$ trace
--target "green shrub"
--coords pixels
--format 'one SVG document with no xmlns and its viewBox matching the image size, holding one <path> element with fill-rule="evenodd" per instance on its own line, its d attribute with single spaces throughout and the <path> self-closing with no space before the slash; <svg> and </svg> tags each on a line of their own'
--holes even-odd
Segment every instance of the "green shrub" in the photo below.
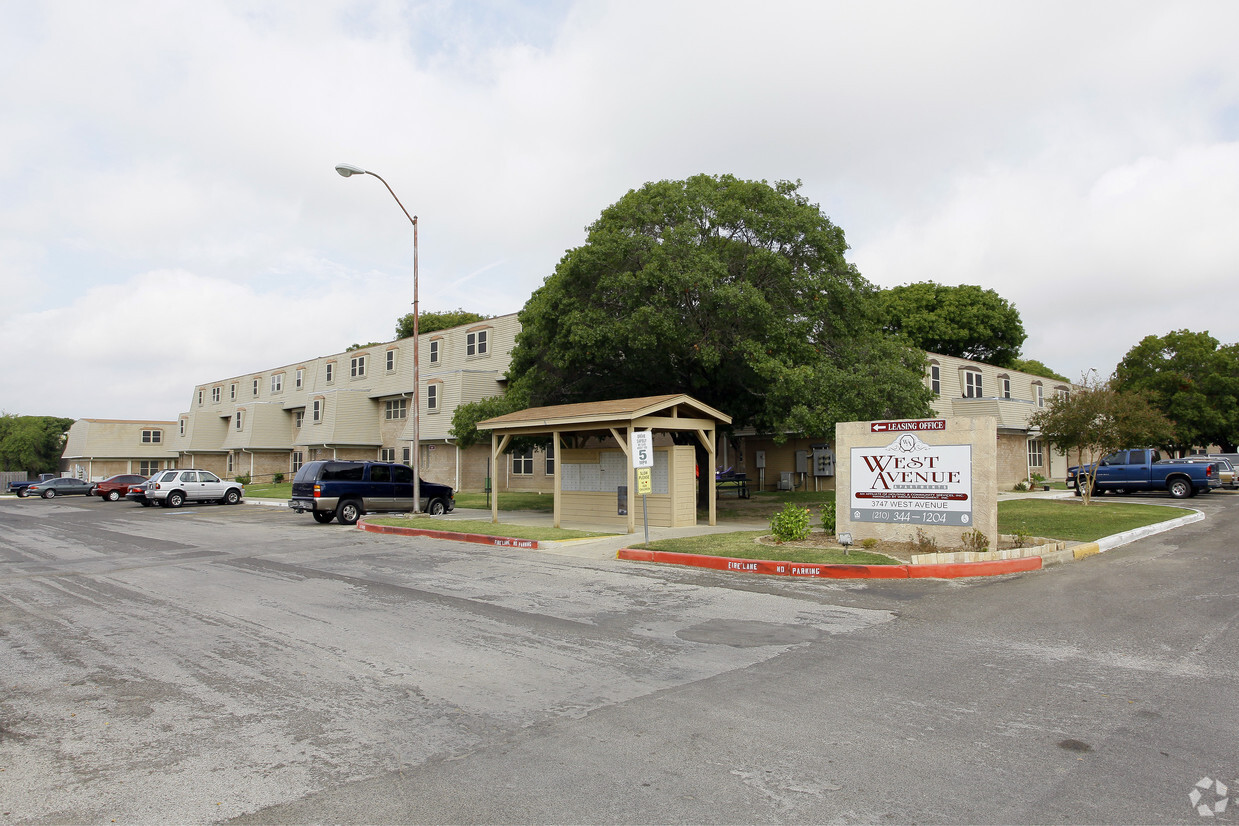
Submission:
<svg viewBox="0 0 1239 826">
<path fill-rule="evenodd" d="M 988 551 L 989 541 L 986 535 L 980 531 L 975 529 L 961 534 L 961 540 L 965 551 L 980 552 Z"/>
<path fill-rule="evenodd" d="M 827 534 L 832 535 L 836 534 L 836 504 L 832 502 L 823 503 L 822 510 L 822 527 Z"/>
<path fill-rule="evenodd" d="M 284 473 L 276 473 L 273 475 L 272 484 L 279 484 L 283 482 L 284 478 Z"/>
<path fill-rule="evenodd" d="M 782 511 L 774 515 L 771 522 L 771 532 L 779 543 L 802 540 L 809 536 L 811 520 L 809 510 L 791 503 L 787 503 Z"/>
<path fill-rule="evenodd" d="M 236 481 L 243 485 L 249 485 L 251 482 L 251 476 L 242 474 L 235 477 L 235 481 Z"/>
<path fill-rule="evenodd" d="M 876 538 L 870 537 L 862 540 L 861 544 L 864 549 L 869 550 L 877 546 L 880 541 Z"/>
</svg>

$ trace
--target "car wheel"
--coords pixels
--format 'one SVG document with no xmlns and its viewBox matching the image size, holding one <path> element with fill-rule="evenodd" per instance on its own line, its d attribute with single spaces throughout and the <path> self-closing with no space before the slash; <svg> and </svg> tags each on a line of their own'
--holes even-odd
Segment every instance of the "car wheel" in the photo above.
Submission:
<svg viewBox="0 0 1239 826">
<path fill-rule="evenodd" d="M 167 495 L 165 502 L 168 507 L 175 508 L 181 508 L 185 501 L 184 494 L 178 491 L 173 491 Z"/>
<path fill-rule="evenodd" d="M 19 498 L 27 498 L 29 494 L 28 495 L 28 491 L 23 488 L 16 493 Z"/>
<path fill-rule="evenodd" d="M 316 510 L 312 512 L 315 521 L 321 524 L 326 524 L 331 522 L 335 517 L 335 513 L 331 511 L 322 511 Z"/>
<path fill-rule="evenodd" d="M 446 511 L 446 507 L 443 500 L 437 498 L 430 501 L 426 512 L 431 515 L 443 515 Z"/>
<path fill-rule="evenodd" d="M 119 500 L 120 494 L 118 490 L 112 490 L 107 493 L 105 497 L 107 501 L 115 502 Z"/>
<path fill-rule="evenodd" d="M 151 507 L 153 503 L 148 500 L 144 500 L 140 502 L 141 506 L 146 507 Z"/>
<path fill-rule="evenodd" d="M 53 498 L 57 495 L 55 489 L 48 489 L 42 493 L 42 498 L 49 499 Z"/>
<path fill-rule="evenodd" d="M 223 503 L 227 505 L 237 505 L 241 498 L 240 492 L 235 489 L 229 489 L 224 496 Z"/>
<path fill-rule="evenodd" d="M 361 508 L 358 502 L 351 500 L 339 503 L 336 516 L 337 520 L 342 524 L 347 525 L 354 525 L 359 519 L 362 514 Z"/>
<path fill-rule="evenodd" d="M 1169 483 L 1168 488 L 1170 495 L 1174 498 L 1181 499 L 1190 497 L 1192 493 L 1192 486 L 1187 480 L 1180 478 L 1176 478 Z"/>
</svg>

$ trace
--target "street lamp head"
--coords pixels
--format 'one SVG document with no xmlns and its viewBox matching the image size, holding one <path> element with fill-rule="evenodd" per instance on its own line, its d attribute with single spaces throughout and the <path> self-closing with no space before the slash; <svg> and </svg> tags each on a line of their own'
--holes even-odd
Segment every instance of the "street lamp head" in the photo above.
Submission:
<svg viewBox="0 0 1239 826">
<path fill-rule="evenodd" d="M 366 170 L 351 164 L 342 163 L 336 165 L 335 169 L 341 176 L 346 177 L 357 174 L 366 174 Z"/>
</svg>

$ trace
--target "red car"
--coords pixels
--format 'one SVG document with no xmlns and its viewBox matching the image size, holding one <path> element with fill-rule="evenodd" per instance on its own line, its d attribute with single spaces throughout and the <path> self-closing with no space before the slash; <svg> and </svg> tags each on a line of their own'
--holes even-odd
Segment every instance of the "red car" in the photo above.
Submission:
<svg viewBox="0 0 1239 826">
<path fill-rule="evenodd" d="M 117 501 L 128 493 L 130 487 L 140 485 L 146 481 L 146 477 L 132 474 L 122 474 L 113 476 L 105 480 L 95 484 L 90 493 L 101 497 L 107 501 Z"/>
</svg>

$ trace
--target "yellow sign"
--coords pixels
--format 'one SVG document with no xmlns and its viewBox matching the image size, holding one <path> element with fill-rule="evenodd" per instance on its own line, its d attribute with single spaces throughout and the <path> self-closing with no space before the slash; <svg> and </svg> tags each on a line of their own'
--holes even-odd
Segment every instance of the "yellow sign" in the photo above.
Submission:
<svg viewBox="0 0 1239 826">
<path fill-rule="evenodd" d="M 651 468 L 647 467 L 635 468 L 636 478 L 636 489 L 638 495 L 649 495 L 652 491 L 652 479 Z"/>
</svg>

